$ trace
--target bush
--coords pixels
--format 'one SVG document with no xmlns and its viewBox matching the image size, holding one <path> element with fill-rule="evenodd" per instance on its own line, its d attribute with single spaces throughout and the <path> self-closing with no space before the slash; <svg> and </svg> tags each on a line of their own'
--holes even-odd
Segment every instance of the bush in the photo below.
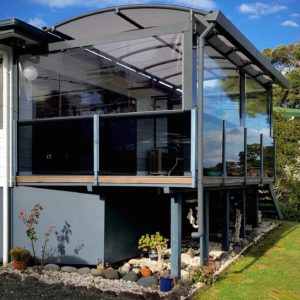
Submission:
<svg viewBox="0 0 300 300">
<path fill-rule="evenodd" d="M 29 259 L 30 255 L 30 253 L 26 248 L 22 247 L 15 247 L 10 250 L 10 254 L 16 262 L 23 262 Z"/>
<path fill-rule="evenodd" d="M 280 204 L 284 220 L 298 222 L 300 222 L 300 211 L 293 207 L 290 207 L 286 205 L 283 203 Z"/>
</svg>

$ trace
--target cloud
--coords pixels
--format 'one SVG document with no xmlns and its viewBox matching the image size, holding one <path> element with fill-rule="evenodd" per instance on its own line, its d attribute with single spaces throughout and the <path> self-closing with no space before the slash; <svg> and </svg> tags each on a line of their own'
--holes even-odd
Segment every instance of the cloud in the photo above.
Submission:
<svg viewBox="0 0 300 300">
<path fill-rule="evenodd" d="M 282 21 L 281 25 L 287 27 L 295 27 L 295 28 L 299 27 L 298 23 L 294 22 L 296 21 L 288 20 L 287 20 L 283 22 Z"/>
<path fill-rule="evenodd" d="M 41 27 L 47 26 L 47 22 L 41 18 L 39 17 L 32 17 L 34 18 L 30 18 L 28 21 L 28 23 L 38 28 L 43 28 Z"/>
<path fill-rule="evenodd" d="M 249 15 L 249 19 L 257 19 L 261 17 L 261 16 L 273 14 L 277 13 L 284 10 L 287 10 L 288 7 L 283 5 L 271 4 L 267 4 L 260 2 L 256 2 L 252 3 L 242 3 L 238 8 L 239 12 L 243 14 L 247 14 Z"/>
<path fill-rule="evenodd" d="M 100 1 L 98 0 L 67 0 L 30 0 L 33 2 L 42 5 L 48 6 L 51 8 L 65 8 L 73 6 L 82 7 L 98 8 L 116 6 L 122 5 L 137 4 L 153 4 L 153 1 L 149 0 L 117 0 L 112 2 L 111 0 L 104 0 Z M 214 0 L 162 0 L 159 4 L 168 4 L 179 5 L 197 8 L 207 10 L 212 10 L 218 8 Z"/>
<path fill-rule="evenodd" d="M 292 12 L 291 17 L 297 18 L 300 17 L 300 14 L 298 13 L 293 13 Z"/>
</svg>

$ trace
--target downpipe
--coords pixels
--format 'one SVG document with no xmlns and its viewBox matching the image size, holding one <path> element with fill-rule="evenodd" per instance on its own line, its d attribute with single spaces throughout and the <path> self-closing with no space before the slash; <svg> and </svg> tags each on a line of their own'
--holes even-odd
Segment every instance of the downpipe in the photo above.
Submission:
<svg viewBox="0 0 300 300">
<path fill-rule="evenodd" d="M 200 238 L 200 265 L 203 265 L 205 263 L 204 250 L 204 212 L 203 177 L 203 91 L 204 69 L 204 51 L 205 39 L 208 34 L 212 31 L 216 24 L 211 23 L 202 33 L 199 37 L 199 58 L 198 81 L 198 102 L 197 117 L 198 123 L 197 130 L 198 144 L 197 142 L 198 158 L 197 162 L 198 180 L 198 192 L 197 196 L 198 200 L 198 238 Z"/>
<path fill-rule="evenodd" d="M 3 58 L 3 129 L 4 133 L 3 162 L 3 267 L 7 266 L 9 257 L 9 205 L 11 180 L 10 171 L 11 164 L 10 145 L 11 141 L 10 130 L 10 118 L 12 107 L 12 54 L 11 49 L 7 48 L 0 49 L 0 54 Z"/>
</svg>

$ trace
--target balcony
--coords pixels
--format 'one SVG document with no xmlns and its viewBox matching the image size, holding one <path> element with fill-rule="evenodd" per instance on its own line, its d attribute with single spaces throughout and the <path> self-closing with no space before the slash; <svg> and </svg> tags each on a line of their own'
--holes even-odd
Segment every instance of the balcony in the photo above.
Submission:
<svg viewBox="0 0 300 300">
<path fill-rule="evenodd" d="M 196 135 L 195 110 L 181 112 L 159 112 L 146 114 L 106 115 L 99 115 L 69 118 L 56 118 L 18 122 L 18 148 L 17 185 L 73 185 L 130 186 L 151 186 L 196 187 Z M 264 136 L 255 131 L 240 127 L 234 127 L 224 121 L 208 126 L 204 117 L 204 128 L 203 163 L 204 185 L 209 186 L 266 183 L 274 180 L 274 152 L 273 139 Z"/>
</svg>

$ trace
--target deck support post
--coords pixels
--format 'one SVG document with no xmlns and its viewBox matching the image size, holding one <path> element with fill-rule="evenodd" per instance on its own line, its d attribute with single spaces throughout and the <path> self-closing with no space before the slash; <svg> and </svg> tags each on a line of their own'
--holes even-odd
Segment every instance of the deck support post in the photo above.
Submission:
<svg viewBox="0 0 300 300">
<path fill-rule="evenodd" d="M 181 276 L 181 251 L 182 229 L 182 196 L 178 194 L 171 198 L 171 255 L 171 274 L 177 278 L 178 280 Z"/>
<path fill-rule="evenodd" d="M 223 200 L 223 208 L 224 206 L 223 213 L 223 225 L 222 232 L 223 230 L 222 239 L 222 250 L 225 251 L 229 251 L 229 190 L 226 190 L 225 192 L 225 196 Z"/>
<path fill-rule="evenodd" d="M 241 207 L 241 211 L 242 217 L 240 231 L 240 236 L 241 238 L 245 238 L 246 234 L 246 189 L 244 188 L 243 187 L 242 192 Z"/>
<path fill-rule="evenodd" d="M 201 250 L 203 252 L 202 257 L 203 257 L 203 261 L 206 262 L 208 261 L 209 243 L 209 193 L 207 190 L 204 195 L 205 199 L 204 197 L 204 238 L 202 239 L 203 243 L 200 248 L 200 252 Z"/>
<path fill-rule="evenodd" d="M 254 205 L 253 210 L 253 224 L 252 224 L 254 228 L 258 227 L 258 208 L 259 196 L 258 192 L 259 188 L 257 188 L 255 193 L 253 204 Z"/>
</svg>

